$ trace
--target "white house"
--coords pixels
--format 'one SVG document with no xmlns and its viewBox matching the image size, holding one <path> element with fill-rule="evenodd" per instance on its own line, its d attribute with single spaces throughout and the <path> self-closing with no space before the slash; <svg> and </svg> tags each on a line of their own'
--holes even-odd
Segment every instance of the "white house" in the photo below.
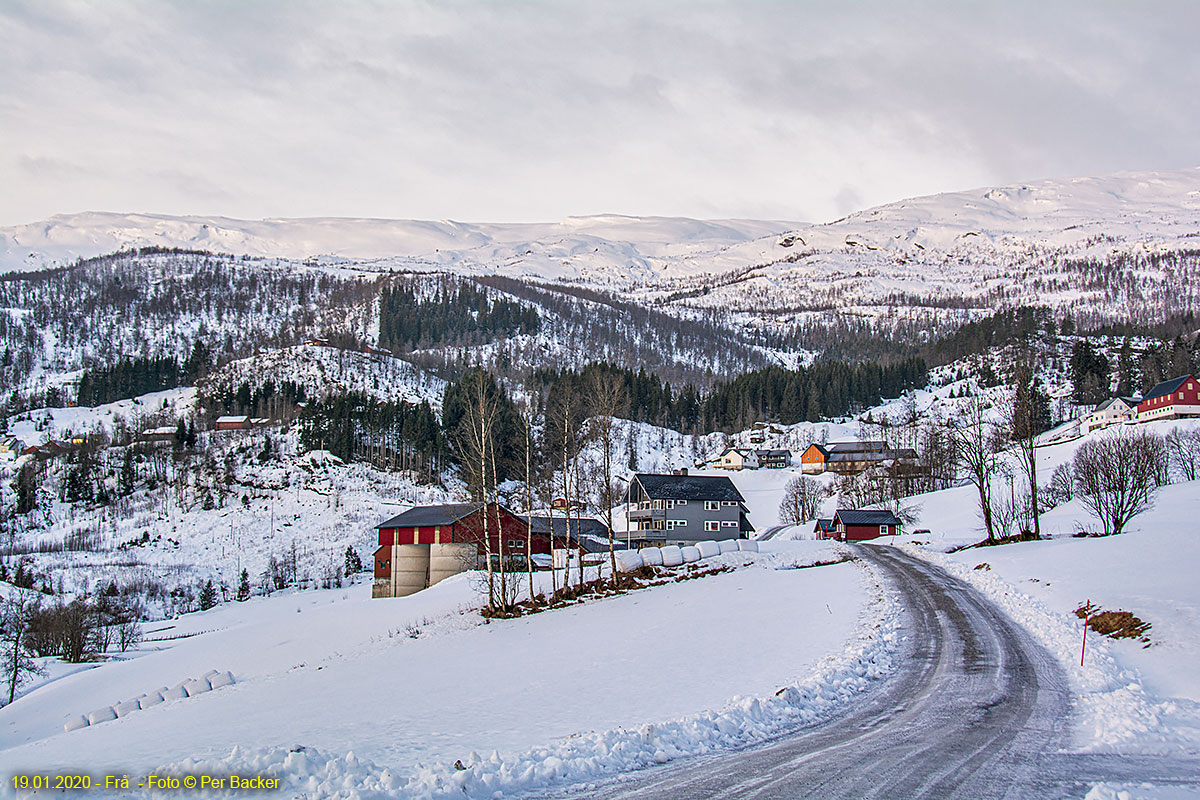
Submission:
<svg viewBox="0 0 1200 800">
<path fill-rule="evenodd" d="M 754 469 L 759 469 L 759 461 L 757 452 L 751 449 L 733 448 L 727 448 L 714 463 L 715 467 L 731 470 Z"/>
<path fill-rule="evenodd" d="M 1085 434 L 1093 430 L 1105 428 L 1114 424 L 1118 424 L 1134 419 L 1137 414 L 1138 399 L 1126 397 L 1117 397 L 1108 400 L 1101 404 L 1081 421 L 1081 433 Z"/>
</svg>

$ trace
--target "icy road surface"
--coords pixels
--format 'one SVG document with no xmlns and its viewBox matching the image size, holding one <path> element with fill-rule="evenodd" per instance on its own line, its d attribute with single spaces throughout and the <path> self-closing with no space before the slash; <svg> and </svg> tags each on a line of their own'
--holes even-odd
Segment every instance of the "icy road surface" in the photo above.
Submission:
<svg viewBox="0 0 1200 800">
<path fill-rule="evenodd" d="M 1200 791 L 1200 761 L 1178 758 L 1063 753 L 1070 700 L 1062 667 L 1037 641 L 973 589 L 938 568 L 891 547 L 856 546 L 857 554 L 876 567 L 904 596 L 909 634 L 902 668 L 866 700 L 840 718 L 763 746 L 725 755 L 684 760 L 586 789 L 588 797 L 675 800 L 686 798 L 753 798 L 760 800 L 793 800 L 799 797 L 846 798 L 950 798 L 1081 797 L 1100 781 L 1145 781 Z"/>
</svg>

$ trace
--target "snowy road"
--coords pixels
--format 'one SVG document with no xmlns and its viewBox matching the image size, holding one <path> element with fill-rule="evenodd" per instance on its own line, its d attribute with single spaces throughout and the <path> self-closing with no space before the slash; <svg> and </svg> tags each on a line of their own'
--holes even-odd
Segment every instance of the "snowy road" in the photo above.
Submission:
<svg viewBox="0 0 1200 800">
<path fill-rule="evenodd" d="M 1197 762 L 1141 756 L 1059 754 L 1070 700 L 1062 667 L 1031 636 L 970 587 L 933 566 L 890 547 L 858 546 L 855 550 L 893 583 L 904 597 L 909 635 L 902 669 L 842 717 L 765 745 L 731 754 L 684 760 L 587 789 L 589 798 L 746 798 L 790 800 L 801 797 L 846 798 L 945 798 L 1082 797 L 1093 782 L 1151 780 L 1156 783 L 1200 788 Z"/>
</svg>

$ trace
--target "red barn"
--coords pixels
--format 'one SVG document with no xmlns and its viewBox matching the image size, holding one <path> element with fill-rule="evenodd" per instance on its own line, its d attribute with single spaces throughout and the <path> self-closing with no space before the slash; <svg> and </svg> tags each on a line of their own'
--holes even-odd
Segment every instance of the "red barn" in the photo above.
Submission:
<svg viewBox="0 0 1200 800">
<path fill-rule="evenodd" d="M 375 578 L 384 579 L 391 575 L 392 566 L 390 562 L 393 545 L 475 544 L 477 555 L 482 556 L 486 553 L 484 534 L 483 505 L 478 503 L 417 506 L 377 525 L 379 547 L 375 554 Z M 488 505 L 487 536 L 491 543 L 490 551 L 494 554 L 523 557 L 526 552 L 527 525 L 525 519 L 492 502 Z M 551 552 L 550 537 L 537 525 L 536 518 L 531 548 L 533 552 L 543 554 Z"/>
<path fill-rule="evenodd" d="M 1158 419 L 1169 419 L 1200 416 L 1200 382 L 1192 375 L 1186 375 L 1167 381 L 1161 382 L 1148 392 L 1145 398 L 1137 407 L 1137 420 L 1140 422 Z"/>
<path fill-rule="evenodd" d="M 832 523 L 835 538 L 841 541 L 860 541 L 877 538 L 881 536 L 900 534 L 902 521 L 889 511 L 883 510 L 858 510 L 838 509 L 833 518 Z"/>
</svg>

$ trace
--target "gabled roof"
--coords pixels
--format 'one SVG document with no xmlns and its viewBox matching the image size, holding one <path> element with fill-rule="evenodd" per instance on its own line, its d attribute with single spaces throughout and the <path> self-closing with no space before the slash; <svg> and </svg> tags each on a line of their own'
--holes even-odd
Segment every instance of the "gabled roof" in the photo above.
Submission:
<svg viewBox="0 0 1200 800">
<path fill-rule="evenodd" d="M 833 519 L 829 518 L 820 518 L 816 520 L 814 532 L 821 532 L 828 533 L 833 531 L 835 527 Z"/>
<path fill-rule="evenodd" d="M 816 448 L 823 456 L 828 456 L 829 452 L 828 448 L 824 445 L 819 443 L 812 443 L 805 451 L 806 453 L 810 449 Z"/>
<path fill-rule="evenodd" d="M 1151 389 L 1146 395 L 1142 402 L 1173 393 L 1188 380 L 1193 377 L 1189 374 L 1166 381 L 1161 382 Z"/>
<path fill-rule="evenodd" d="M 769 457 L 785 457 L 790 456 L 790 451 L 783 449 L 765 449 L 755 451 L 759 458 Z"/>
<path fill-rule="evenodd" d="M 863 451 L 831 452 L 826 460 L 830 462 L 882 461 L 893 459 L 914 459 L 918 457 L 916 451 L 910 448 L 903 448 L 899 449 L 891 449 Z"/>
<path fill-rule="evenodd" d="M 481 507 L 481 503 L 460 503 L 458 504 L 448 504 L 417 506 L 406 511 L 392 518 L 378 524 L 375 528 L 387 528 L 447 525 L 454 523 L 469 515 Z"/>
<path fill-rule="evenodd" d="M 1114 406 L 1119 403 L 1124 405 L 1126 409 L 1131 409 L 1137 406 L 1139 401 L 1129 397 L 1115 397 L 1107 400 L 1097 406 L 1094 413 L 1106 410 Z"/>
<path fill-rule="evenodd" d="M 825 447 L 828 453 L 854 453 L 879 452 L 887 450 L 887 443 L 883 441 L 847 441 L 839 442 L 827 443 Z"/>
<path fill-rule="evenodd" d="M 641 485 L 646 494 L 653 499 L 694 500 L 708 500 L 738 502 L 745 502 L 743 497 L 728 477 L 720 476 L 701 476 L 639 473 L 634 476 L 634 480 Z"/>
<path fill-rule="evenodd" d="M 863 510 L 837 509 L 833 522 L 839 521 L 846 525 L 902 525 L 901 521 L 892 512 L 885 510 Z"/>
</svg>

